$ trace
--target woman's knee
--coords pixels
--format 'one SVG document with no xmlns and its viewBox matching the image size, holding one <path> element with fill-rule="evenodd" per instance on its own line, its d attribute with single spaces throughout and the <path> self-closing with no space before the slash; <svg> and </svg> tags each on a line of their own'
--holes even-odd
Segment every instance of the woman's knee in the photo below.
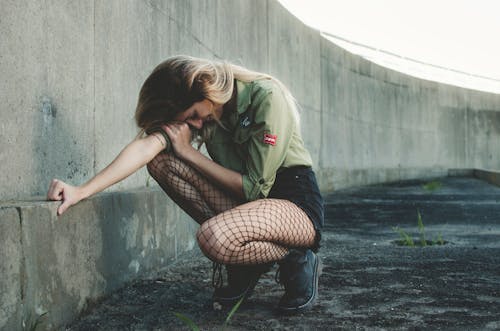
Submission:
<svg viewBox="0 0 500 331">
<path fill-rule="evenodd" d="M 165 171 L 168 171 L 173 168 L 172 166 L 176 161 L 177 158 L 171 154 L 163 153 L 159 153 L 147 164 L 147 168 L 148 172 L 153 178 L 157 179 L 160 175 L 165 173 Z"/>
<path fill-rule="evenodd" d="M 207 255 L 214 247 L 217 241 L 215 240 L 217 232 L 213 223 L 208 220 L 201 224 L 196 234 L 197 241 L 200 248 Z"/>
<path fill-rule="evenodd" d="M 228 235 L 227 231 L 224 231 L 215 217 L 204 222 L 197 231 L 196 237 L 200 248 L 205 255 L 212 260 L 222 263 L 226 263 L 224 257 L 230 256 L 235 254 L 239 246 L 238 240 Z"/>
</svg>

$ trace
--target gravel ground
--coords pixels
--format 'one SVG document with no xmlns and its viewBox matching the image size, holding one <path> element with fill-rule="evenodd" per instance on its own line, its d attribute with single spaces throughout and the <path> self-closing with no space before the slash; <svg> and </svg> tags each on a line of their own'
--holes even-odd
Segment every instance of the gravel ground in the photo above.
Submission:
<svg viewBox="0 0 500 331">
<path fill-rule="evenodd" d="M 274 280 L 274 270 L 263 276 L 250 300 L 242 305 L 232 318 L 225 330 L 408 330 L 433 329 L 456 330 L 500 330 L 500 188 L 472 178 L 441 178 L 436 180 L 435 190 L 423 189 L 425 182 L 415 181 L 342 190 L 326 196 L 326 223 L 320 254 L 324 267 L 320 280 L 319 300 L 312 310 L 296 316 L 281 316 L 274 309 L 284 290 Z M 221 330 L 229 309 L 215 310 L 211 302 L 211 263 L 197 251 L 193 251 L 167 269 L 135 282 L 94 304 L 71 325 L 67 330 L 190 330 L 173 312 L 179 312 L 189 317 L 203 330 Z M 418 242 L 420 235 L 417 225 L 417 211 L 422 216 L 426 240 L 434 241 L 440 236 L 447 244 L 422 247 L 404 247 L 397 244 L 399 236 L 394 227 L 402 228 Z"/>
</svg>

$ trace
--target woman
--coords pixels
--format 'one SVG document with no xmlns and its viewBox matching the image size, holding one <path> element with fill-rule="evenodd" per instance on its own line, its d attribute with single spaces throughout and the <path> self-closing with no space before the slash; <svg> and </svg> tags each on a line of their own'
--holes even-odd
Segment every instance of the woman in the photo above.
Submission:
<svg viewBox="0 0 500 331">
<path fill-rule="evenodd" d="M 48 200 L 63 200 L 58 210 L 60 215 L 70 206 L 125 178 L 146 164 L 150 174 L 173 200 L 201 225 L 197 233 L 197 239 L 202 252 L 213 261 L 215 266 L 226 265 L 228 283 L 224 288 L 214 275 L 215 288 L 213 301 L 231 305 L 243 297 L 248 299 L 261 275 L 277 261 L 280 268 L 280 282 L 284 284 L 285 292 L 277 307 L 284 312 L 298 312 L 311 307 L 317 295 L 318 286 L 319 260 L 315 253 L 319 246 L 320 232 L 323 222 L 323 204 L 311 166 L 311 159 L 302 142 L 295 102 L 288 90 L 278 81 L 270 76 L 250 71 L 235 65 L 178 55 L 168 59 L 156 67 L 141 87 L 135 118 L 141 130 L 138 138 L 125 147 L 112 163 L 82 186 L 76 188 L 54 178 L 48 192 Z M 192 145 L 193 140 L 205 145 L 212 159 L 205 156 Z"/>
</svg>

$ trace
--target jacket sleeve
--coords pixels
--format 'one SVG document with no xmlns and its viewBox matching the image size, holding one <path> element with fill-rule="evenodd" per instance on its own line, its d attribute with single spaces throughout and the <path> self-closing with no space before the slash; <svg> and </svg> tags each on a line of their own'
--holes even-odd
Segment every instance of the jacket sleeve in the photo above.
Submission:
<svg viewBox="0 0 500 331">
<path fill-rule="evenodd" d="M 291 137 L 296 125 L 293 112 L 288 105 L 282 91 L 277 86 L 267 89 L 262 89 L 258 91 L 252 100 L 251 108 L 253 109 L 255 116 L 247 146 L 246 172 L 243 176 L 243 189 L 246 199 L 250 201 L 260 198 L 267 197 L 274 183 L 277 171 L 285 160 L 287 151 L 290 145 Z"/>
</svg>

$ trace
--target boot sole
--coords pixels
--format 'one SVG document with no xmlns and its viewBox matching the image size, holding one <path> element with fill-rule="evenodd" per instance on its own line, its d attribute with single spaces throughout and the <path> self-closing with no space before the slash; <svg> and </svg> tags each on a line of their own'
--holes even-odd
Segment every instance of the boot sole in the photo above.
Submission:
<svg viewBox="0 0 500 331">
<path fill-rule="evenodd" d="M 316 259 L 314 267 L 314 283 L 313 294 L 306 303 L 296 307 L 285 307 L 279 306 L 278 308 L 281 313 L 288 314 L 293 314 L 302 312 L 311 309 L 317 299 L 318 295 L 318 289 L 319 277 L 322 272 L 322 263 L 319 257 L 315 255 Z"/>
</svg>

